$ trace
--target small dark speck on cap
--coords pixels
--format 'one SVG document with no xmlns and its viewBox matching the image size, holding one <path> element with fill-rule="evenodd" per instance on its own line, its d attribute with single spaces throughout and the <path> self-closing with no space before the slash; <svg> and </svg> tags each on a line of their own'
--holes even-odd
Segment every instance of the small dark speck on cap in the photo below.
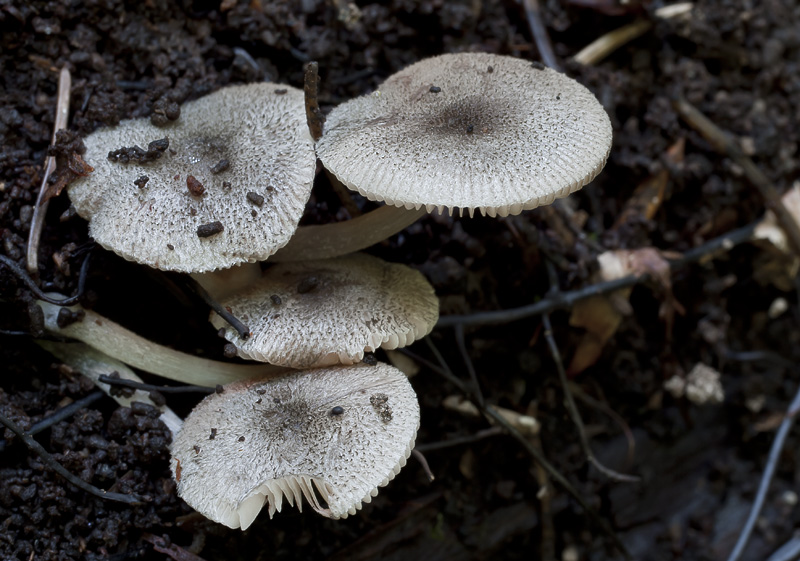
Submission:
<svg viewBox="0 0 800 561">
<path fill-rule="evenodd" d="M 488 74 L 489 73 L 493 73 L 494 69 L 493 66 L 489 65 L 487 69 Z"/>
<path fill-rule="evenodd" d="M 429 91 L 432 93 L 439 93 L 441 92 L 441 88 L 436 86 L 431 86 Z"/>
<path fill-rule="evenodd" d="M 217 434 L 217 428 L 211 428 L 210 433 L 209 440 L 214 440 Z"/>
<path fill-rule="evenodd" d="M 199 446 L 195 445 L 193 448 L 196 454 L 199 454 L 201 450 Z"/>
<path fill-rule="evenodd" d="M 273 305 L 277 306 L 281 304 L 282 303 L 282 299 L 276 294 L 270 295 L 270 299 Z"/>
<path fill-rule="evenodd" d="M 149 180 L 149 177 L 145 175 L 142 175 L 133 182 L 134 184 L 135 185 L 141 189 L 144 188 Z"/>
<path fill-rule="evenodd" d="M 251 216 L 254 218 L 258 216 L 258 212 L 255 210 L 251 210 Z"/>
<path fill-rule="evenodd" d="M 247 200 L 251 203 L 257 206 L 262 206 L 265 200 L 263 196 L 253 191 L 249 191 L 246 195 Z"/>
<path fill-rule="evenodd" d="M 186 181 L 188 189 L 193 196 L 200 196 L 204 194 L 205 188 L 202 183 L 193 176 L 188 174 Z"/>
<path fill-rule="evenodd" d="M 174 251 L 174 245 L 169 243 L 166 245 L 168 249 L 172 251 L 173 249 Z"/>
<path fill-rule="evenodd" d="M 255 391 L 257 392 L 256 393 L 260 395 L 264 395 L 266 393 L 266 389 L 259 389 Z"/>
<path fill-rule="evenodd" d="M 286 89 L 278 89 L 274 90 L 274 94 L 281 95 L 285 94 L 289 91 Z"/>
<path fill-rule="evenodd" d="M 243 442 L 245 441 L 245 437 L 244 436 L 240 436 L 238 439 L 239 442 Z"/>
<path fill-rule="evenodd" d="M 222 159 L 216 164 L 210 168 L 211 174 L 217 174 L 225 171 L 230 168 L 230 161 L 226 159 Z"/>
<path fill-rule="evenodd" d="M 332 408 L 330 412 L 331 416 L 338 416 L 343 414 L 344 412 L 344 408 L 340 406 L 336 406 Z"/>
<path fill-rule="evenodd" d="M 221 384 L 217 384 L 215 388 L 215 393 L 220 394 L 224 393 L 224 389 L 222 385 Z"/>
<path fill-rule="evenodd" d="M 560 100 L 561 99 L 561 95 L 559 92 L 556 97 L 557 100 Z"/>
<path fill-rule="evenodd" d="M 223 232 L 224 228 L 221 222 L 216 221 L 209 223 L 200 225 L 197 229 L 197 233 L 198 237 L 202 238 L 206 238 Z"/>
<path fill-rule="evenodd" d="M 232 186 L 230 182 L 224 181 L 222 185 L 224 190 L 225 189 L 227 190 L 231 189 Z"/>
<path fill-rule="evenodd" d="M 469 134 L 473 133 L 474 129 L 474 126 L 471 124 L 469 124 L 466 129 L 466 132 Z"/>
</svg>

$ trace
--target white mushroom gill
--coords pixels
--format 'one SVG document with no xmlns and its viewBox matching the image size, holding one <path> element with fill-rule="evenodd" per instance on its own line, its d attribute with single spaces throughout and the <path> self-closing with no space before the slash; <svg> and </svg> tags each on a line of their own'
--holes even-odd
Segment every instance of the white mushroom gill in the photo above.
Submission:
<svg viewBox="0 0 800 561">
<path fill-rule="evenodd" d="M 410 383 L 400 371 L 386 364 L 371 366 L 360 364 L 296 372 L 274 379 L 235 382 L 202 401 L 188 417 L 172 445 L 172 467 L 180 496 L 191 506 L 209 518 L 233 528 L 246 529 L 266 504 L 270 516 L 280 511 L 284 501 L 301 508 L 303 497 L 319 514 L 336 519 L 354 514 L 401 470 L 413 448 L 419 423 L 419 406 Z"/>
</svg>

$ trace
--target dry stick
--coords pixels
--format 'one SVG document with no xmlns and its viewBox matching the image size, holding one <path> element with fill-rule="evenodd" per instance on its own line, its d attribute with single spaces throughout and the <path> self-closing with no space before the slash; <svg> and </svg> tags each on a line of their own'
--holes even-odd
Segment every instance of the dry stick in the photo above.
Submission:
<svg viewBox="0 0 800 561">
<path fill-rule="evenodd" d="M 245 340 L 249 338 L 251 334 L 249 327 L 233 315 L 233 313 L 224 307 L 198 282 L 193 278 L 188 276 L 182 275 L 180 277 L 176 275 L 174 278 L 179 280 L 199 297 L 203 300 L 203 302 L 225 321 L 236 330 L 240 338 Z"/>
<path fill-rule="evenodd" d="M 542 561 L 554 561 L 557 559 L 555 550 L 556 534 L 552 513 L 551 487 L 547 471 L 538 463 L 536 463 L 535 470 L 536 479 L 539 484 L 539 492 L 536 494 L 539 499 L 541 519 L 541 536 L 540 557 Z M 532 437 L 533 445 L 543 453 L 543 449 L 540 436 L 538 434 Z"/>
<path fill-rule="evenodd" d="M 466 326 L 477 325 L 494 325 L 507 323 L 560 309 L 568 309 L 577 301 L 593 296 L 606 294 L 622 288 L 627 288 L 647 280 L 646 276 L 630 275 L 619 279 L 594 284 L 572 291 L 556 293 L 532 304 L 517 308 L 461 315 L 442 316 L 436 324 L 436 328 L 452 327 L 459 324 Z M 755 222 L 713 239 L 691 250 L 685 252 L 681 258 L 670 261 L 670 266 L 673 271 L 693 262 L 698 261 L 718 250 L 727 250 L 752 238 L 753 231 L 759 222 Z"/>
<path fill-rule="evenodd" d="M 50 202 L 43 199 L 47 191 L 49 177 L 55 170 L 56 165 L 55 156 L 47 156 L 42 182 L 32 216 L 27 246 L 27 270 L 32 274 L 38 271 L 38 249 L 45 216 Z M 70 71 L 65 67 L 60 71 L 59 80 L 56 111 L 52 140 L 53 145 L 56 141 L 56 132 L 66 128 L 68 119 L 71 83 Z"/>
<path fill-rule="evenodd" d="M 623 45 L 633 40 L 647 32 L 653 26 L 650 21 L 642 19 L 631 23 L 603 35 L 579 51 L 573 58 L 577 62 L 584 65 L 593 65 L 599 62 Z"/>
<path fill-rule="evenodd" d="M 113 386 L 125 387 L 149 392 L 154 391 L 167 394 L 188 393 L 200 393 L 209 394 L 214 393 L 217 389 L 204 386 L 189 385 L 173 386 L 168 386 L 149 384 L 132 380 L 120 378 L 116 378 L 106 375 L 102 375 L 97 379 L 101 382 Z"/>
<path fill-rule="evenodd" d="M 74 475 L 57 462 L 48 451 L 31 436 L 27 434 L 15 423 L 0 413 L 0 423 L 13 432 L 32 452 L 36 453 L 47 466 L 77 487 L 100 498 L 119 502 L 131 505 L 143 505 L 146 499 L 134 494 L 129 495 L 105 491 L 98 488 L 86 482 Z"/>
<path fill-rule="evenodd" d="M 567 492 L 581 507 L 585 511 L 592 521 L 606 533 L 626 559 L 630 559 L 630 555 L 624 545 L 606 520 L 602 519 L 586 502 L 568 480 L 546 459 L 541 451 L 533 445 L 531 441 L 498 412 L 496 408 L 491 405 L 486 405 L 482 410 L 483 414 L 491 418 L 521 444 L 533 459 L 546 470 L 551 479 L 559 483 Z M 425 340 L 439 362 L 439 367 L 426 361 L 433 371 L 455 384 L 465 395 L 469 393 L 465 384 L 455 376 L 430 337 L 426 337 Z M 471 358 L 467 355 L 463 357 L 464 363 L 471 363 Z"/>
<path fill-rule="evenodd" d="M 89 258 L 89 254 L 84 260 L 81 267 L 78 285 L 78 293 L 74 296 L 57 299 L 49 296 L 40 289 L 26 271 L 12 260 L 6 256 L 0 255 L 0 264 L 4 265 L 10 269 L 28 288 L 37 298 L 46 302 L 59 306 L 70 306 L 78 303 L 84 292 L 86 277 L 88 272 Z"/>
<path fill-rule="evenodd" d="M 552 333 L 552 326 L 549 315 L 545 312 L 542 316 L 544 327 L 544 335 L 558 372 L 560 382 L 562 386 L 568 411 L 578 431 L 582 449 L 590 463 L 603 474 L 616 481 L 623 482 L 639 482 L 641 478 L 620 473 L 605 466 L 596 458 L 591 448 L 580 413 L 576 405 L 570 389 L 560 354 Z"/>
<path fill-rule="evenodd" d="M 547 32 L 541 17 L 541 11 L 538 0 L 523 0 L 524 8 L 529 26 L 541 58 L 546 65 L 555 70 L 561 71 L 561 67 L 555 55 Z"/>
<path fill-rule="evenodd" d="M 765 469 L 760 482 L 756 497 L 744 527 L 727 561 L 737 561 L 744 551 L 761 511 L 788 434 L 794 422 L 796 414 L 800 412 L 800 389 L 798 389 L 780 426 L 773 442 Z"/>
<path fill-rule="evenodd" d="M 743 169 L 745 176 L 758 190 L 762 196 L 766 205 L 774 214 L 780 226 L 786 233 L 790 245 L 795 253 L 800 256 L 800 226 L 785 207 L 777 190 L 768 178 L 742 150 L 730 135 L 721 129 L 686 100 L 682 98 L 673 99 L 673 105 L 682 119 L 705 138 L 717 152 L 730 158 Z"/>
<path fill-rule="evenodd" d="M 496 436 L 504 433 L 503 427 L 494 426 L 478 431 L 474 434 L 460 437 L 455 437 L 450 439 L 434 442 L 420 444 L 415 446 L 415 450 L 425 453 L 449 448 L 466 444 L 471 444 L 492 436 Z"/>
<path fill-rule="evenodd" d="M 318 100 L 318 62 L 310 62 L 305 66 L 304 83 L 305 107 L 308 127 L 312 137 L 315 142 L 321 138 L 325 119 L 319 107 Z"/>
</svg>

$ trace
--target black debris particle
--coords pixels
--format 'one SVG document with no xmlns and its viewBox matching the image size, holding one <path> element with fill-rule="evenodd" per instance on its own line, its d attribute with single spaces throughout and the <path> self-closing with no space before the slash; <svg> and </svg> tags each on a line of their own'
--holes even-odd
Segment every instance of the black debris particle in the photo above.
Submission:
<svg viewBox="0 0 800 561">
<path fill-rule="evenodd" d="M 220 394 L 224 393 L 224 389 L 222 385 L 221 384 L 217 384 L 215 387 L 215 393 Z"/>
<path fill-rule="evenodd" d="M 344 412 L 344 408 L 340 406 L 336 406 L 331 409 L 330 414 L 332 416 L 339 416 L 343 414 Z"/>
<path fill-rule="evenodd" d="M 222 185 L 223 189 L 228 190 L 230 190 L 232 186 L 230 182 L 224 181 Z"/>
<path fill-rule="evenodd" d="M 474 125 L 470 124 L 469 124 L 466 129 L 466 133 L 468 134 L 472 134 L 474 130 Z"/>
<path fill-rule="evenodd" d="M 149 180 L 149 176 L 143 175 L 132 182 L 140 189 L 141 189 L 145 187 Z"/>
<path fill-rule="evenodd" d="M 85 316 L 84 310 L 71 310 L 65 307 L 59 309 L 56 320 L 57 325 L 62 329 L 72 324 L 82 320 Z"/>
<path fill-rule="evenodd" d="M 180 115 L 180 105 L 173 100 L 162 97 L 154 102 L 153 107 L 153 111 L 150 117 L 151 123 L 155 126 L 160 127 L 164 126 L 170 122 L 178 119 Z"/>
<path fill-rule="evenodd" d="M 266 389 L 262 389 L 264 388 L 256 390 L 256 393 L 259 395 L 264 395 L 266 393 Z"/>
<path fill-rule="evenodd" d="M 254 218 L 258 216 L 258 213 L 255 209 L 251 210 L 251 216 Z"/>
<path fill-rule="evenodd" d="M 190 208 L 190 210 L 189 212 L 191 216 L 195 216 L 197 213 L 197 209 L 195 208 Z"/>
<path fill-rule="evenodd" d="M 124 164 L 133 161 L 140 163 L 146 163 L 160 159 L 169 146 L 169 138 L 165 138 L 156 140 L 149 143 L 146 151 L 138 146 L 124 147 L 108 152 L 108 158 L 110 161 Z"/>
<path fill-rule="evenodd" d="M 209 440 L 214 440 L 217 435 L 217 428 L 211 428 L 210 433 Z"/>
<path fill-rule="evenodd" d="M 432 93 L 439 93 L 441 92 L 441 88 L 436 86 L 431 86 L 429 91 Z"/>
<path fill-rule="evenodd" d="M 493 73 L 494 70 L 493 66 L 489 65 L 487 69 L 487 73 Z"/>
<path fill-rule="evenodd" d="M 288 89 L 282 88 L 280 89 L 278 89 L 274 90 L 274 93 L 278 95 L 283 95 L 287 93 L 288 91 Z"/>
<path fill-rule="evenodd" d="M 377 359 L 373 353 L 365 353 L 362 359 L 362 362 L 368 365 L 373 366 L 377 365 L 378 362 Z"/>
<path fill-rule="evenodd" d="M 170 243 L 167 243 L 167 248 L 172 251 L 173 249 L 174 251 L 174 245 Z"/>
<path fill-rule="evenodd" d="M 245 441 L 245 437 L 244 436 L 240 436 L 238 439 L 239 442 L 243 442 Z"/>
<path fill-rule="evenodd" d="M 237 350 L 234 344 L 228 343 L 223 348 L 223 356 L 226 358 L 233 358 L 237 356 Z"/>
<path fill-rule="evenodd" d="M 263 196 L 255 192 L 251 191 L 246 194 L 247 200 L 251 203 L 257 206 L 261 207 L 265 200 Z"/>
<path fill-rule="evenodd" d="M 202 449 L 198 446 L 196 444 L 193 448 L 196 454 L 199 454 L 201 450 Z"/>
<path fill-rule="evenodd" d="M 202 196 L 205 192 L 205 188 L 203 184 L 192 175 L 188 175 L 186 181 L 188 189 L 192 195 L 197 197 Z"/>
<path fill-rule="evenodd" d="M 373 394 L 370 398 L 370 403 L 379 415 L 381 419 L 385 424 L 391 421 L 393 417 L 391 408 L 388 403 L 389 397 L 383 393 L 379 393 L 377 394 Z"/>
<path fill-rule="evenodd" d="M 221 159 L 218 163 L 211 167 L 210 170 L 212 174 L 218 174 L 224 172 L 230 168 L 230 161 L 226 159 Z"/>
<path fill-rule="evenodd" d="M 279 295 L 275 294 L 274 294 L 270 296 L 270 299 L 273 305 L 277 306 L 281 304 L 282 300 Z"/>
<path fill-rule="evenodd" d="M 318 278 L 314 276 L 310 276 L 303 279 L 298 283 L 297 288 L 297 293 L 302 294 L 308 293 L 312 291 L 318 286 L 319 282 Z"/>
<path fill-rule="evenodd" d="M 203 238 L 211 237 L 224 231 L 224 227 L 220 221 L 216 221 L 209 223 L 200 225 L 197 229 L 197 233 L 198 237 Z"/>
</svg>

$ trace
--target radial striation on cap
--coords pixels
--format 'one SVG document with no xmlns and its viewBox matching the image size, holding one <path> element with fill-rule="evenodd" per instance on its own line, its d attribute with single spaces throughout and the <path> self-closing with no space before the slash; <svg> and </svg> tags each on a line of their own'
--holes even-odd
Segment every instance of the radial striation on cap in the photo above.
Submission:
<svg viewBox="0 0 800 561">
<path fill-rule="evenodd" d="M 370 199 L 408 208 L 448 209 L 504 216 L 547 204 L 580 188 L 593 179 L 605 164 L 611 147 L 612 131 L 609 118 L 593 94 L 576 81 L 560 73 L 517 58 L 481 53 L 445 54 L 415 63 L 387 79 L 377 91 L 337 106 L 327 118 L 324 134 L 317 144 L 317 152 L 324 165 L 343 183 Z"/>
<path fill-rule="evenodd" d="M 183 106 L 179 120 L 157 128 L 147 119 L 126 120 L 115 127 L 98 130 L 84 139 L 87 149 L 84 158 L 96 171 L 70 185 L 69 195 L 79 214 L 90 222 L 90 233 L 98 243 L 123 257 L 161 269 L 185 272 L 204 272 L 265 259 L 287 243 L 294 232 L 308 200 L 315 173 L 316 159 L 305 116 L 303 91 L 281 84 L 260 83 L 227 87 Z"/>
<path fill-rule="evenodd" d="M 414 392 L 406 377 L 394 367 L 380 363 L 375 366 L 359 365 L 302 371 L 269 380 L 254 380 L 237 382 L 204 399 L 188 417 L 173 443 L 171 465 L 179 495 L 193 508 L 209 518 L 232 528 L 246 529 L 266 503 L 270 516 L 281 511 L 283 500 L 302 509 L 302 497 L 320 514 L 335 519 L 354 514 L 401 470 L 414 446 L 419 420 L 419 406 Z"/>
<path fill-rule="evenodd" d="M 220 303 L 249 326 L 251 334 L 244 340 L 216 314 L 212 314 L 211 321 L 215 327 L 225 329 L 225 338 L 236 346 L 239 356 L 289 367 L 302 368 L 340 363 L 349 364 L 360 361 L 366 353 L 380 348 L 391 349 L 405 346 L 428 334 L 438 319 L 438 300 L 432 287 L 420 272 L 401 264 L 389 263 L 367 254 L 354 254 L 334 259 L 281 263 L 266 270 L 261 279 L 240 293 L 222 299 Z"/>
</svg>

